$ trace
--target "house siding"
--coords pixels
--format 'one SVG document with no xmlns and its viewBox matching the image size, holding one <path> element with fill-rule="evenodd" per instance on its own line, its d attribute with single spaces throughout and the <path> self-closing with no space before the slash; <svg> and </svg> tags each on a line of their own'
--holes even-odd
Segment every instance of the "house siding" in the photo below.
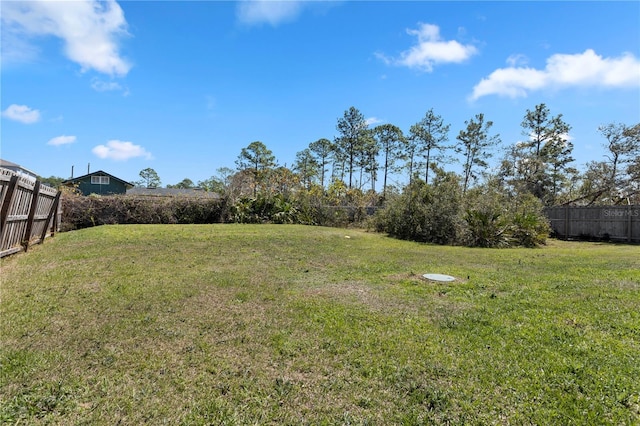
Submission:
<svg viewBox="0 0 640 426">
<path fill-rule="evenodd" d="M 98 194 L 99 195 L 106 195 L 125 194 L 128 187 L 132 186 L 131 184 L 102 171 L 98 171 L 87 175 L 65 181 L 64 184 L 76 186 L 79 191 L 84 195 Z M 110 183 L 104 184 L 92 183 L 92 177 L 97 177 L 100 176 L 108 177 Z"/>
<path fill-rule="evenodd" d="M 126 189 L 125 185 L 112 179 L 110 179 L 109 185 L 101 184 L 92 184 L 90 175 L 87 177 L 77 182 L 78 188 L 84 195 L 96 194 L 103 195 L 118 194 L 122 194 L 126 193 Z"/>
</svg>

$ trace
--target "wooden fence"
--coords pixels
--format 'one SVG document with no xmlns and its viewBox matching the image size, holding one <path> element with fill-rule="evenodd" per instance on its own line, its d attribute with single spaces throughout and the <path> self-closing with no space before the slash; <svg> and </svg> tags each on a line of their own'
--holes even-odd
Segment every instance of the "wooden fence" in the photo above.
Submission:
<svg viewBox="0 0 640 426">
<path fill-rule="evenodd" d="M 60 191 L 41 184 L 39 180 L 34 181 L 18 175 L 10 170 L 0 168 L 0 258 L 23 250 L 27 251 L 31 244 L 42 243 L 47 236 L 52 236 L 59 230 L 60 218 Z"/>
<path fill-rule="evenodd" d="M 560 238 L 569 239 L 587 239 L 604 240 L 640 243 L 640 205 L 629 205 L 627 206 L 604 206 L 584 207 L 562 206 L 547 208 L 546 213 L 554 233 Z"/>
</svg>

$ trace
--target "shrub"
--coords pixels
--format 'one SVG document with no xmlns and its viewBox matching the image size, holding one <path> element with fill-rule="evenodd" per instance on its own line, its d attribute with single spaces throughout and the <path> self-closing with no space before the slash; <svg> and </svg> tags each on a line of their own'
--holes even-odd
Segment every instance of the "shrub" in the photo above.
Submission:
<svg viewBox="0 0 640 426">
<path fill-rule="evenodd" d="M 542 203 L 532 195 L 528 194 L 509 197 L 491 182 L 467 191 L 463 201 L 458 179 L 455 175 L 438 171 L 436 178 L 431 186 L 421 181 L 416 181 L 409 185 L 401 195 L 394 195 L 387 200 L 385 207 L 376 214 L 373 220 L 373 227 L 380 232 L 385 232 L 396 238 L 442 244 L 460 244 L 475 247 L 502 247 L 517 246 L 534 247 L 544 243 L 549 234 L 550 227 L 542 209 Z"/>
<path fill-rule="evenodd" d="M 185 223 L 215 223 L 228 221 L 227 204 L 227 199 L 189 198 L 180 197 L 160 198 L 135 197 L 123 195 L 107 196 L 85 196 L 70 194 L 64 194 L 62 198 L 62 224 L 61 229 L 65 231 L 106 224 L 162 224 Z"/>
<path fill-rule="evenodd" d="M 519 194 L 515 196 L 509 196 L 489 183 L 467 192 L 465 214 L 466 230 L 464 244 L 471 246 L 484 247 L 498 247 L 517 246 L 534 247 L 545 243 L 550 231 L 548 221 L 543 212 L 543 205 L 541 201 L 529 193 Z"/>
<path fill-rule="evenodd" d="M 508 228 L 505 224 L 504 217 L 495 211 L 471 209 L 466 211 L 465 216 L 465 220 L 467 227 L 467 233 L 466 244 L 473 247 L 503 247 L 508 245 L 507 235 L 505 233 Z"/>
<path fill-rule="evenodd" d="M 238 199 L 232 208 L 234 222 L 240 223 L 263 223 L 267 222 L 283 224 L 288 223 L 297 223 L 298 211 L 295 205 L 282 194 L 277 194 L 273 196 L 267 196 L 259 193 L 256 197 Z"/>
<path fill-rule="evenodd" d="M 509 223 L 507 212 L 506 201 L 500 192 L 489 186 L 477 187 L 467 191 L 465 199 L 465 212 L 464 216 L 465 228 L 464 236 L 462 240 L 463 244 L 474 247 L 505 247 L 509 245 L 508 235 Z"/>
<path fill-rule="evenodd" d="M 305 190 L 298 191 L 292 196 L 291 201 L 297 210 L 296 219 L 298 224 L 341 227 L 356 226 L 365 227 L 369 218 L 377 208 L 378 197 L 371 193 L 365 193 L 358 189 L 348 189 L 341 181 L 334 181 L 326 191 L 317 185 Z"/>
<path fill-rule="evenodd" d="M 534 247 L 545 243 L 550 233 L 551 229 L 549 222 L 543 211 L 543 203 L 537 198 L 531 194 L 525 194 L 518 197 L 514 202 L 511 214 L 510 241 L 512 245 L 518 245 L 528 247 Z"/>
<path fill-rule="evenodd" d="M 459 216 L 461 204 L 461 189 L 457 178 L 454 174 L 438 173 L 432 185 L 428 185 L 421 181 L 417 180 L 410 184 L 405 190 L 402 195 L 389 197 L 383 210 L 378 211 L 374 219 L 374 227 L 380 232 L 385 232 L 392 236 L 402 239 L 443 244 L 454 244 L 458 242 L 461 229 L 461 225 Z"/>
</svg>

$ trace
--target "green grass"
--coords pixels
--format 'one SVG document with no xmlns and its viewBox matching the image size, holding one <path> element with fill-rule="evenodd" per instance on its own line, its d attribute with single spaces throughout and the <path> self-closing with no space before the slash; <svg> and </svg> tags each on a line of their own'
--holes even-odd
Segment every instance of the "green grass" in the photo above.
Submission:
<svg viewBox="0 0 640 426">
<path fill-rule="evenodd" d="M 640 424 L 640 248 L 636 246 L 552 241 L 541 249 L 475 249 L 417 244 L 362 231 L 296 226 L 191 225 L 102 226 L 61 234 L 28 252 L 1 260 L 0 351 L 0 422 L 26 424 L 373 424 Z M 427 272 L 451 274 L 459 279 L 453 283 L 433 283 L 420 278 Z"/>
</svg>

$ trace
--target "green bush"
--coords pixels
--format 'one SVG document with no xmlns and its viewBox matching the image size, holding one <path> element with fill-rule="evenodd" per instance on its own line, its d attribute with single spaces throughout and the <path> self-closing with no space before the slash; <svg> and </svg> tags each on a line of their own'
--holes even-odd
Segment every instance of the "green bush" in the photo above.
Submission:
<svg viewBox="0 0 640 426">
<path fill-rule="evenodd" d="M 298 224 L 340 227 L 347 227 L 351 226 L 362 227 L 366 226 L 369 218 L 377 208 L 378 198 L 370 193 L 365 193 L 358 189 L 347 189 L 343 183 L 334 181 L 325 192 L 320 186 L 314 186 L 309 189 L 296 192 L 290 201 L 296 206 L 297 212 L 296 219 Z"/>
<path fill-rule="evenodd" d="M 546 243 L 546 239 L 550 235 L 551 228 L 549 222 L 543 211 L 544 207 L 542 201 L 530 194 L 525 194 L 517 198 L 513 204 L 511 215 L 510 239 L 511 245 L 517 245 L 527 247 L 535 247 Z"/>
<path fill-rule="evenodd" d="M 518 246 L 533 247 L 544 244 L 549 234 L 550 227 L 542 209 L 542 203 L 532 195 L 527 194 L 510 197 L 491 183 L 467 191 L 463 200 L 457 176 L 451 174 L 439 172 L 433 184 L 428 185 L 421 181 L 416 181 L 409 185 L 402 194 L 393 196 L 388 199 L 384 208 L 377 213 L 373 220 L 373 227 L 380 232 L 385 232 L 396 238 L 441 244 L 467 245 L 473 247 L 501 247 Z"/>
<path fill-rule="evenodd" d="M 466 236 L 463 243 L 469 246 L 486 247 L 501 247 L 514 246 L 535 247 L 545 243 L 550 231 L 548 221 L 543 212 L 543 204 L 539 199 L 528 193 L 509 196 L 490 183 L 467 192 L 465 201 L 466 205 L 465 212 Z"/>
<path fill-rule="evenodd" d="M 509 221 L 507 211 L 507 202 L 502 194 L 489 185 L 481 187 L 477 187 L 467 191 L 465 195 L 465 212 L 464 216 L 465 230 L 462 242 L 465 245 L 473 247 L 505 247 L 509 245 L 508 230 L 509 232 Z"/>
<path fill-rule="evenodd" d="M 418 179 L 410 184 L 401 195 L 390 197 L 387 201 L 384 208 L 377 212 L 373 222 L 377 231 L 386 233 L 397 238 L 422 242 L 431 242 L 441 244 L 457 244 L 462 229 L 460 217 L 461 201 L 461 189 L 457 177 L 452 174 L 439 173 L 431 186 Z"/>
<path fill-rule="evenodd" d="M 504 247 L 508 245 L 508 238 L 506 232 L 508 228 L 502 215 L 494 211 L 486 210 L 470 209 L 465 212 L 465 220 L 467 227 L 466 245 L 474 247 Z"/>
<path fill-rule="evenodd" d="M 194 198 L 174 197 L 166 198 L 136 197 L 123 195 L 109 196 L 85 196 L 69 194 L 65 194 L 62 199 L 62 230 L 69 230 L 78 229 L 106 224 L 134 224 L 217 223 L 228 221 L 227 199 Z"/>
<path fill-rule="evenodd" d="M 324 194 L 322 190 L 302 191 L 292 196 L 259 194 L 255 197 L 243 197 L 232 202 L 229 198 L 145 197 L 138 197 L 122 195 L 112 196 L 85 196 L 74 194 L 65 194 L 62 203 L 62 229 L 66 231 L 107 224 L 198 224 L 232 222 L 241 223 L 261 223 L 300 224 L 343 227 L 365 223 L 373 208 L 368 204 L 370 200 L 365 196 L 356 192 L 354 196 L 348 194 L 337 201 Z"/>
<path fill-rule="evenodd" d="M 298 209 L 291 201 L 281 194 L 277 194 L 273 196 L 268 196 L 259 194 L 255 197 L 248 198 L 241 198 L 232 206 L 233 218 L 236 223 L 272 223 L 285 224 L 298 223 Z"/>
</svg>

